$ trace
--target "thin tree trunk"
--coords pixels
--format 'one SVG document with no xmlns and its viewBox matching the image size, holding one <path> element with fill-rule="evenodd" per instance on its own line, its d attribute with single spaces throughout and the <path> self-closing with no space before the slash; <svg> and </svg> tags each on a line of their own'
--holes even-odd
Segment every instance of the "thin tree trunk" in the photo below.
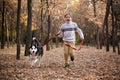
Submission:
<svg viewBox="0 0 120 80">
<path fill-rule="evenodd" d="M 55 40 L 56 44 L 56 48 L 60 47 L 59 46 L 58 41 L 58 37 L 55 37 L 56 42 Z M 58 29 L 56 28 L 55 29 L 57 34 Z M 55 26 L 58 26 L 56 24 L 55 22 Z"/>
<path fill-rule="evenodd" d="M 14 30 L 13 23 L 14 25 L 12 18 L 14 16 L 11 15 L 10 28 L 10 39 L 11 43 L 9 44 L 13 47 L 15 42 L 14 39 L 15 41 L 13 34 L 14 36 Z"/>
<path fill-rule="evenodd" d="M 28 12 L 27 26 L 27 32 L 26 41 L 25 54 L 23 55 L 28 56 L 29 54 L 29 49 L 32 37 L 32 33 L 31 29 L 32 23 L 32 0 L 27 0 L 28 4 L 27 2 Z"/>
<path fill-rule="evenodd" d="M 97 49 L 101 48 L 99 47 L 100 45 L 100 41 L 99 37 L 100 39 L 99 32 L 99 27 L 97 26 L 96 25 L 97 29 L 97 36 L 96 37 Z M 96 2 L 97 1 L 93 0 L 93 6 L 94 8 L 93 12 L 94 10 L 94 14 L 95 22 L 97 20 L 96 17 L 97 17 L 96 12 Z"/>
<path fill-rule="evenodd" d="M 94 10 L 94 17 L 98 16 L 96 14 L 96 2 L 97 1 L 93 0 L 93 4 Z"/>
<path fill-rule="evenodd" d="M 118 35 L 117 34 L 120 29 L 118 22 L 120 22 L 120 21 L 117 21 L 120 19 L 115 13 L 115 24 L 116 28 L 115 31 L 115 35 L 117 35 L 116 39 L 117 46 L 118 52 L 119 56 L 120 54 L 120 35 Z"/>
<path fill-rule="evenodd" d="M 2 31 L 1 44 L 1 49 L 4 49 L 5 43 L 5 37 L 4 30 L 5 32 L 4 26 L 5 28 L 4 24 L 5 26 L 4 22 L 4 18 L 5 6 L 5 0 L 3 0 L 3 5 L 2 18 Z"/>
<path fill-rule="evenodd" d="M 115 20 L 114 16 L 113 7 L 113 1 L 111 0 L 111 8 L 112 14 L 111 12 L 112 22 L 112 42 L 113 48 L 113 52 L 116 52 L 115 47 L 115 42 L 116 38 L 115 31 L 115 24 L 114 26 L 115 23 L 114 18 Z"/>
<path fill-rule="evenodd" d="M 48 0 L 45 1 L 47 1 L 48 13 L 48 22 L 47 20 L 48 24 L 48 28 L 47 39 L 48 41 L 50 34 L 49 36 L 50 32 L 50 27 L 51 21 L 50 20 L 51 16 L 50 18 L 50 12 L 49 7 Z M 46 46 L 46 50 L 50 50 L 50 47 L 49 42 Z"/>
<path fill-rule="evenodd" d="M 99 31 L 99 27 L 97 27 L 97 49 L 100 49 L 100 40 L 99 37 L 100 39 Z"/>
<path fill-rule="evenodd" d="M 106 12 L 104 21 L 106 26 L 106 51 L 109 51 L 109 39 L 108 26 L 108 19 L 110 11 L 110 4 L 109 0 L 107 0 Z"/>
<path fill-rule="evenodd" d="M 50 34 L 49 36 L 50 32 L 50 15 L 48 15 L 48 30 L 47 39 L 48 41 Z M 49 42 L 46 46 L 46 50 L 50 50 L 50 47 Z"/>
<path fill-rule="evenodd" d="M 13 32 L 12 24 L 12 20 L 10 18 L 10 45 L 12 45 L 12 40 L 13 42 L 12 38 L 13 39 L 12 31 Z"/>
<path fill-rule="evenodd" d="M 8 19 L 7 15 L 8 15 L 6 11 L 6 8 L 5 10 L 4 21 L 5 27 L 4 25 L 5 29 L 5 37 L 6 43 L 6 47 L 9 48 L 9 32 L 8 27 L 9 29 L 8 24 L 7 18 Z"/>
<path fill-rule="evenodd" d="M 18 4 L 17 17 L 17 22 L 16 31 L 17 35 L 16 36 L 17 44 L 17 48 L 16 59 L 19 60 L 20 58 L 20 18 L 21 6 L 21 0 L 18 0 Z"/>
<path fill-rule="evenodd" d="M 59 47 L 58 42 L 58 37 L 56 37 L 55 41 L 56 39 L 56 48 L 58 48 Z"/>
<path fill-rule="evenodd" d="M 43 7 L 41 10 L 41 38 L 42 44 L 44 42 L 43 39 Z M 43 1 L 44 0 L 41 0 L 41 4 Z"/>
<path fill-rule="evenodd" d="M 118 53 L 120 56 L 120 40 L 118 43 Z"/>
<path fill-rule="evenodd" d="M 99 33 L 100 39 L 100 49 L 102 49 L 103 43 L 103 32 L 102 34 L 101 29 Z"/>
</svg>

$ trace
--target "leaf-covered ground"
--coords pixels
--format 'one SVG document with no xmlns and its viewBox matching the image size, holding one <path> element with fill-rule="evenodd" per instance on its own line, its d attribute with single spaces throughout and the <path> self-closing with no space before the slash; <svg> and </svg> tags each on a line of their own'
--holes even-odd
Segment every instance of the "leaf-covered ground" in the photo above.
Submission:
<svg viewBox="0 0 120 80">
<path fill-rule="evenodd" d="M 49 51 L 45 51 L 44 49 L 44 55 L 41 61 L 41 66 L 39 67 L 35 66 L 37 67 L 30 68 L 28 63 L 28 59 L 27 58 L 23 56 L 24 52 L 24 48 L 22 47 L 21 55 L 21 59 L 20 60 L 16 60 L 16 48 L 12 48 L 1 50 L 0 51 L 0 80 L 120 80 L 120 55 L 116 54 L 118 53 L 113 53 L 112 50 L 109 52 L 105 52 L 105 49 L 99 50 L 95 49 L 97 48 L 87 46 L 83 46 L 83 47 L 80 51 L 76 51 L 75 54 L 75 65 L 71 64 L 71 67 L 67 69 L 63 68 L 64 66 L 63 48 L 62 47 L 58 48 L 55 48 Z"/>
</svg>

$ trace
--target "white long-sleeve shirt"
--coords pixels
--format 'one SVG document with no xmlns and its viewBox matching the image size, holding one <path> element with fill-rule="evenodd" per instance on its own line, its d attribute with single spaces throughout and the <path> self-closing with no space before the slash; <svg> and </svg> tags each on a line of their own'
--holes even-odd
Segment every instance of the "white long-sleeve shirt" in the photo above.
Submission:
<svg viewBox="0 0 120 80">
<path fill-rule="evenodd" d="M 84 39 L 84 35 L 82 31 L 77 25 L 75 22 L 69 21 L 71 22 L 67 23 L 62 24 L 62 25 L 59 31 L 58 30 L 58 34 L 61 33 L 62 33 L 63 37 L 63 40 L 66 41 L 75 41 L 76 37 L 75 35 L 75 31 L 78 33 L 81 39 Z"/>
</svg>

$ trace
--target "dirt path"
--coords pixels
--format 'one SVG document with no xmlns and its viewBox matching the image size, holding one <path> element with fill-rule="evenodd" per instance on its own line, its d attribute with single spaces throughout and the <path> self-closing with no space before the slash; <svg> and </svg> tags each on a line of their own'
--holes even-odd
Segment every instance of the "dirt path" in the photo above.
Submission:
<svg viewBox="0 0 120 80">
<path fill-rule="evenodd" d="M 84 46 L 80 51 L 76 51 L 75 54 L 75 63 L 74 67 L 71 63 L 71 68 L 67 69 L 63 68 L 64 66 L 63 48 L 56 48 L 49 51 L 45 51 L 44 49 L 44 55 L 42 60 L 41 61 L 41 66 L 39 67 L 29 68 L 29 65 L 26 63 L 27 59 L 23 56 L 24 50 L 24 48 L 22 48 L 21 60 L 19 60 L 19 61 L 15 59 L 15 48 L 6 49 L 4 50 L 0 50 L 0 80 L 120 80 L 120 55 L 117 55 L 117 53 L 112 53 L 112 51 L 106 53 L 105 50 L 106 49 L 98 50 L 94 47 L 90 47 Z"/>
</svg>

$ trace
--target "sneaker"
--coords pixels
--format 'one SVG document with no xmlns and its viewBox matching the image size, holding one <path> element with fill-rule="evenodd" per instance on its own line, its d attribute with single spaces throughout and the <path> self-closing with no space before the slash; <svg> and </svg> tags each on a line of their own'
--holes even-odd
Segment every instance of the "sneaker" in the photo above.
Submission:
<svg viewBox="0 0 120 80">
<path fill-rule="evenodd" d="M 74 56 L 70 56 L 71 61 L 74 61 Z"/>
<path fill-rule="evenodd" d="M 68 64 L 66 64 L 64 68 L 69 68 L 71 66 Z"/>
</svg>

